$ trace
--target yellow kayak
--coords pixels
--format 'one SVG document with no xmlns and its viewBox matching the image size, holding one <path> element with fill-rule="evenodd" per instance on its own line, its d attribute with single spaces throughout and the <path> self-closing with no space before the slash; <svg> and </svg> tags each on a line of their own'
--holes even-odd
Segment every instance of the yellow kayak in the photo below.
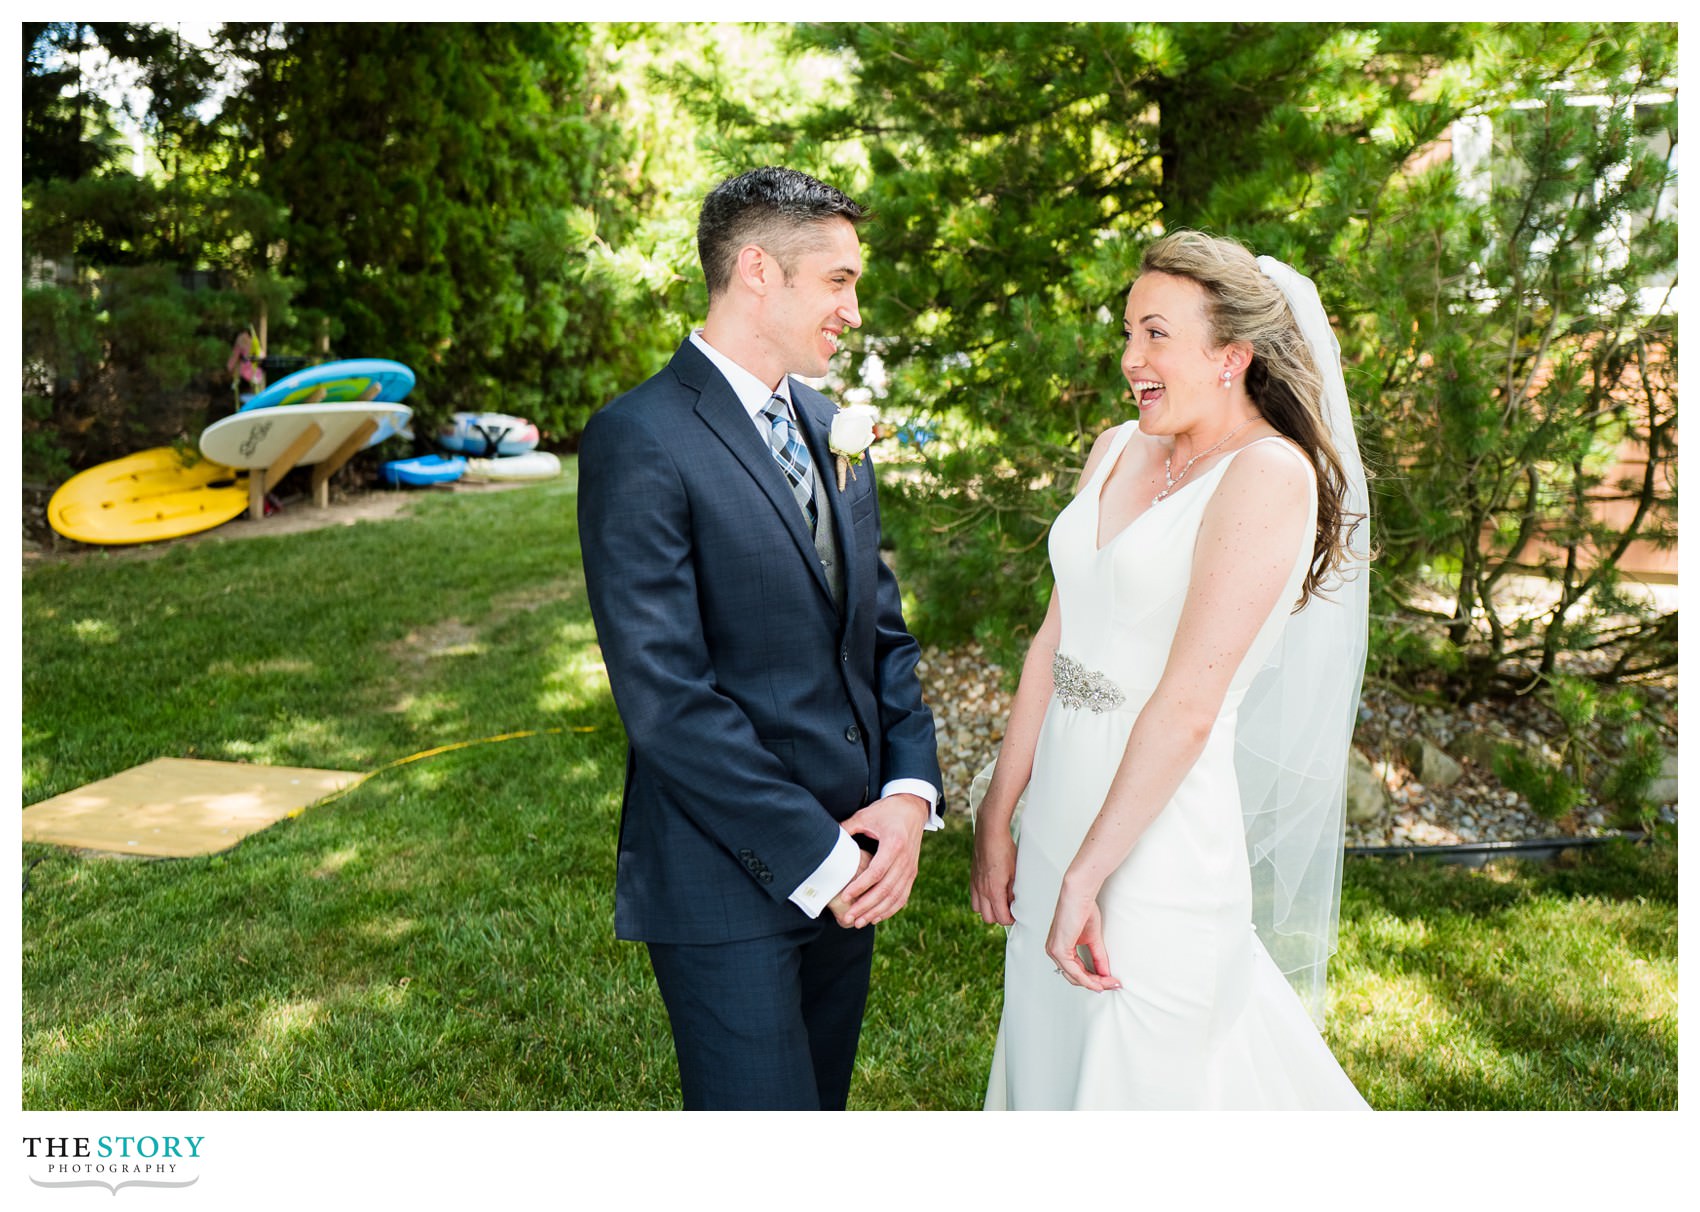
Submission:
<svg viewBox="0 0 1700 1212">
<path fill-rule="evenodd" d="M 169 539 L 210 529 L 242 514 L 248 506 L 247 475 L 194 454 L 164 447 L 147 450 L 79 472 L 59 487 L 47 506 L 49 524 L 61 535 L 79 542 L 110 545 L 140 543 Z"/>
</svg>

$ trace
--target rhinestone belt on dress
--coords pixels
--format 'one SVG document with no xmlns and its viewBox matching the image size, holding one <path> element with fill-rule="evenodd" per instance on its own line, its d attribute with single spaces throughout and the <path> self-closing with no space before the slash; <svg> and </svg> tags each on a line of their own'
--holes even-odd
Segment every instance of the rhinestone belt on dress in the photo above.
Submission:
<svg viewBox="0 0 1700 1212">
<path fill-rule="evenodd" d="M 1053 679 L 1055 696 L 1066 706 L 1072 708 L 1085 708 L 1095 713 L 1101 713 L 1121 706 L 1125 699 L 1123 691 L 1106 675 L 1089 669 L 1079 662 L 1058 652 L 1053 659 Z"/>
</svg>

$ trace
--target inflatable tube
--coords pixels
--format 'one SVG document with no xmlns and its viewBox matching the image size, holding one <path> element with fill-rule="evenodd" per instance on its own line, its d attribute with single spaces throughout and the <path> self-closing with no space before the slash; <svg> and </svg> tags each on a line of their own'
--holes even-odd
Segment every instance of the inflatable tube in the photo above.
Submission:
<svg viewBox="0 0 1700 1212">
<path fill-rule="evenodd" d="M 534 450 L 541 438 L 536 426 L 523 418 L 497 413 L 455 412 L 450 423 L 439 431 L 437 440 L 444 448 L 461 454 L 485 457 L 520 455 Z"/>
</svg>

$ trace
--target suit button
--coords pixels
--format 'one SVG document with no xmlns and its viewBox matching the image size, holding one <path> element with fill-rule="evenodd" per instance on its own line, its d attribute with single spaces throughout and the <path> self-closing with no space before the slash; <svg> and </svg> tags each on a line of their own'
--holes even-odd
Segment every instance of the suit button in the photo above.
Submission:
<svg viewBox="0 0 1700 1212">
<path fill-rule="evenodd" d="M 846 730 L 845 735 L 847 741 L 854 743 L 860 742 L 861 738 L 861 734 L 859 729 L 856 725 L 852 725 Z"/>
<path fill-rule="evenodd" d="M 841 661 L 847 663 L 848 661 L 848 649 L 847 645 L 841 648 Z"/>
</svg>

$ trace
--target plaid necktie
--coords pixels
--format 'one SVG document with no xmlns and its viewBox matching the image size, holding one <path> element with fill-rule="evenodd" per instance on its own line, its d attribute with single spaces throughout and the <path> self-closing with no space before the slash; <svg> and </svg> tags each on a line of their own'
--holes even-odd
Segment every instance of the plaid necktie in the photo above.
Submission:
<svg viewBox="0 0 1700 1212">
<path fill-rule="evenodd" d="M 762 410 L 770 422 L 769 439 L 770 449 L 790 483 L 793 495 L 808 521 L 811 534 L 817 523 L 817 509 L 813 499 L 811 460 L 806 447 L 791 422 L 785 398 L 775 394 Z"/>
</svg>

